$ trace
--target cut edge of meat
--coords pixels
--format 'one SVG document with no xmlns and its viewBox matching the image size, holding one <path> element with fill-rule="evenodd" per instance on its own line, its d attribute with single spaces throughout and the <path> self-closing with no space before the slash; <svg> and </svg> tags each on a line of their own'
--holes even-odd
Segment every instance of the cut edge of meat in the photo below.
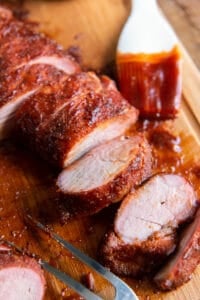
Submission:
<svg viewBox="0 0 200 300">
<path fill-rule="evenodd" d="M 111 178 L 113 179 L 93 189 L 89 189 L 86 191 L 82 191 L 73 193 L 69 193 L 62 191 L 59 181 L 59 176 L 57 182 L 57 186 L 60 193 L 60 198 L 64 206 L 68 211 L 72 215 L 80 216 L 93 214 L 108 206 L 113 203 L 120 201 L 133 187 L 139 185 L 143 181 L 147 179 L 151 174 L 152 161 L 151 148 L 143 134 L 138 134 L 135 138 L 136 143 L 138 143 L 135 153 L 135 155 L 127 166 L 121 171 Z M 104 146 L 102 145 L 97 147 L 92 151 L 98 151 L 99 147 Z M 76 161 L 71 167 L 76 166 Z M 90 156 L 90 151 L 89 153 L 84 156 Z M 80 162 L 84 157 L 77 161 Z"/>
<path fill-rule="evenodd" d="M 22 95 L 18 96 L 10 101 L 8 102 L 0 108 L 0 140 L 1 140 L 8 137 L 14 125 L 12 121 L 14 118 L 15 113 L 16 111 L 28 97 L 32 95 L 39 89 L 33 89 L 27 92 Z"/>
<path fill-rule="evenodd" d="M 185 204 L 181 196 L 181 202 L 183 202 L 183 209 L 178 205 L 178 210 L 173 210 L 174 216 L 170 214 L 172 221 L 171 223 L 166 219 L 164 224 L 158 228 L 153 226 L 151 229 L 151 225 L 159 225 L 157 219 L 161 222 L 163 216 L 156 210 L 156 206 L 151 203 L 148 189 L 143 189 L 153 179 L 155 181 L 156 176 L 163 176 L 165 174 L 159 174 L 153 177 L 138 190 L 140 190 L 147 195 L 150 207 L 146 204 L 147 209 L 145 211 L 143 202 L 142 200 L 139 207 L 140 213 L 140 224 L 135 224 L 138 222 L 130 222 L 127 215 L 127 212 L 132 216 L 133 209 L 130 209 L 126 204 L 131 200 L 133 206 L 136 205 L 137 210 L 136 200 L 137 192 L 131 192 L 123 201 L 116 215 L 112 227 L 105 236 L 100 249 L 100 254 L 102 262 L 114 272 L 119 275 L 133 276 L 137 277 L 153 271 L 157 270 L 174 250 L 176 245 L 177 230 L 180 224 L 186 222 L 193 217 L 197 207 L 197 199 L 192 187 L 185 179 L 185 178 L 178 175 L 169 174 L 177 179 L 177 175 L 180 179 L 185 187 L 185 191 L 183 194 L 186 199 Z M 146 211 L 147 211 L 147 215 L 152 213 L 153 218 L 156 215 L 155 223 L 142 222 Z M 136 233 L 143 232 L 143 228 L 145 225 L 148 230 L 150 225 L 151 232 L 145 235 L 146 239 L 143 238 L 135 237 Z M 123 216 L 126 223 L 127 220 L 127 226 L 122 227 L 122 233 L 120 230 L 121 223 L 117 225 L 118 218 Z M 157 191 L 153 185 L 152 194 L 154 200 L 155 198 Z M 166 193 L 161 184 L 161 193 L 159 197 Z M 128 237 L 124 238 L 124 230 L 128 230 Z M 180 181 L 176 179 L 175 185 L 180 185 Z M 174 178 L 170 178 L 170 183 L 174 184 Z M 174 192 L 172 186 L 171 185 L 170 190 L 173 195 Z M 175 199 L 177 201 L 175 193 L 171 200 Z M 135 238 L 130 240 L 130 235 Z M 177 215 L 177 221 L 174 220 Z M 127 207 L 127 211 L 123 212 Z M 173 209 L 172 204 L 170 209 Z"/>
<path fill-rule="evenodd" d="M 71 165 L 63 170 L 59 176 L 58 180 L 60 189 L 65 192 L 72 193 L 78 193 L 88 191 L 97 188 L 103 184 L 104 185 L 108 184 L 112 180 L 120 173 L 129 166 L 130 162 L 135 158 L 138 153 L 138 150 L 140 146 L 139 141 L 137 145 L 137 137 L 136 139 L 129 137 L 123 136 L 111 140 L 94 148 L 84 156 L 80 159 L 76 161 Z M 99 171 L 97 168 L 97 163 L 99 166 Z M 77 186 L 77 180 L 79 180 L 79 184 Z M 78 168 L 78 174 L 76 173 Z M 96 161 L 95 165 L 93 163 Z M 76 178 L 77 174 L 79 176 Z"/>
<path fill-rule="evenodd" d="M 180 286 L 190 280 L 192 272 L 196 269 L 197 266 L 200 262 L 200 207 L 196 214 L 195 218 L 192 223 L 188 225 L 183 231 L 181 235 L 179 245 L 176 250 L 169 259 L 166 263 L 156 275 L 154 278 L 154 281 L 159 288 L 166 291 L 171 290 Z"/>
<path fill-rule="evenodd" d="M 32 59 L 26 63 L 24 63 L 16 67 L 16 69 L 18 69 L 24 67 L 24 66 L 29 67 L 36 64 L 46 64 L 55 67 L 55 69 L 57 69 L 69 75 L 73 74 L 79 71 L 80 71 L 80 66 L 74 61 L 72 57 L 68 56 L 59 57 L 55 56 L 44 56 L 46 55 L 38 57 Z"/>
<path fill-rule="evenodd" d="M 16 115 L 17 121 L 17 128 L 22 137 L 22 140 L 33 149 L 44 159 L 54 166 L 61 168 L 65 168 L 78 159 L 93 148 L 114 138 L 124 134 L 134 125 L 138 117 L 138 110 L 130 106 L 127 101 L 122 98 L 119 92 L 113 91 L 106 93 L 104 90 L 102 93 L 88 92 L 86 84 L 86 92 L 78 93 L 66 99 L 65 105 L 65 90 L 60 93 L 50 94 L 49 106 L 48 101 L 44 101 L 44 107 L 42 93 L 39 101 L 32 99 L 30 108 L 27 101 L 18 111 Z"/>
<path fill-rule="evenodd" d="M 116 117 L 112 118 L 101 123 L 96 127 L 86 136 L 85 136 L 75 144 L 71 150 L 67 154 L 64 160 L 63 168 L 68 166 L 75 161 L 80 158 L 89 151 L 95 147 L 101 144 L 113 139 L 122 135 L 134 125 L 137 120 L 138 116 L 138 112 L 134 109 L 134 110 L 130 109 L 129 111 Z"/>
<path fill-rule="evenodd" d="M 114 230 L 119 237 L 125 242 L 130 244 L 139 239 L 140 241 L 145 240 L 149 237 L 156 231 L 163 230 L 163 227 L 172 227 L 177 228 L 178 224 L 192 216 L 194 214 L 197 200 L 194 190 L 187 180 L 182 176 L 174 174 L 159 174 L 154 176 L 140 188 L 125 198 L 117 213 L 116 221 L 114 225 Z M 186 193 L 187 191 L 188 198 L 186 198 Z M 148 204 L 146 206 L 145 204 L 147 200 Z M 155 199 L 157 201 L 155 207 Z M 140 227 L 140 231 L 136 230 Z M 131 227 L 133 230 L 129 231 Z M 143 208 L 141 211 L 141 205 Z"/>
</svg>

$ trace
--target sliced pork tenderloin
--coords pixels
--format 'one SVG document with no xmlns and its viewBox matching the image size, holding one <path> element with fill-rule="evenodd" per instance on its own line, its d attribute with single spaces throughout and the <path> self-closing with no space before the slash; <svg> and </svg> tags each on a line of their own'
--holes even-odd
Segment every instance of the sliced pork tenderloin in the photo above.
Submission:
<svg viewBox="0 0 200 300">
<path fill-rule="evenodd" d="M 141 187 L 127 196 L 123 201 L 118 211 L 114 221 L 113 229 L 107 233 L 104 240 L 100 251 L 103 263 L 114 272 L 120 275 L 134 276 L 136 277 L 152 271 L 160 266 L 163 262 L 174 250 L 176 246 L 176 232 L 179 225 L 187 220 L 194 214 L 196 207 L 196 195 L 191 185 L 181 176 L 172 174 L 161 174 L 153 177 Z"/>
<path fill-rule="evenodd" d="M 33 96 L 29 96 L 28 101 L 22 105 L 20 109 L 17 110 L 16 115 L 16 122 L 20 124 L 21 127 L 23 127 L 24 139 L 30 140 L 34 140 L 33 135 L 37 134 L 40 128 L 45 128 L 46 124 L 47 126 L 51 120 L 66 106 L 70 109 L 70 107 L 74 105 L 78 105 L 79 103 L 85 95 L 90 92 L 98 92 L 102 91 L 102 86 L 100 81 L 98 77 L 92 72 L 84 73 L 86 72 L 81 72 L 67 77 L 63 80 L 58 83 L 44 86 L 37 92 L 35 92 Z"/>
<path fill-rule="evenodd" d="M 100 79 L 95 75 L 91 73 L 81 73 L 80 76 L 74 79 L 71 77 L 63 90 L 61 84 L 67 80 L 68 76 L 76 73 L 80 73 L 80 66 L 54 42 L 33 30 L 28 23 L 22 22 L 8 15 L 4 10 L 0 10 L 0 120 L 0 138 L 2 139 L 8 136 L 15 124 L 13 117 L 15 113 L 26 100 L 29 100 L 25 110 L 28 110 L 30 98 L 37 97 L 36 101 L 33 101 L 31 108 L 35 108 L 29 115 L 29 111 L 25 112 L 25 116 L 32 115 L 27 121 L 24 121 L 23 112 L 21 117 L 22 123 L 21 127 L 24 134 L 29 134 L 29 129 L 32 129 L 32 133 L 36 132 L 36 137 L 30 134 L 27 139 L 33 140 L 33 148 L 39 148 L 38 151 L 45 159 L 62 167 L 70 164 L 92 148 L 99 144 L 122 134 L 135 122 L 138 116 L 138 111 L 132 107 L 125 101 L 117 90 L 113 82 L 104 76 Z M 53 84 L 54 88 L 52 92 L 48 92 L 49 101 L 48 105 L 40 105 L 43 98 L 47 99 L 46 87 L 50 88 Z M 40 111 L 42 121 L 34 128 L 38 120 L 34 119 Z M 45 85 L 45 92 L 37 93 Z M 54 97 L 57 104 L 52 106 Z M 69 104 L 69 98 L 73 98 Z M 44 111 L 49 105 L 49 109 Z M 27 124 L 28 129 L 24 128 Z"/>
<path fill-rule="evenodd" d="M 52 83 L 58 83 L 66 78 L 66 75 L 72 74 L 80 71 L 80 67 L 70 55 L 67 55 L 63 49 L 53 41 L 41 34 L 34 32 L 30 25 L 27 23 L 19 21 L 12 17 L 12 13 L 8 14 L 9 11 L 2 8 L 0 11 L 0 140 L 8 136 L 13 126 L 12 118 L 14 113 L 19 106 L 26 100 L 29 95 L 34 93 L 40 87 Z"/>
<path fill-rule="evenodd" d="M 32 258 L 25 256 L 21 256 L 15 255 L 11 252 L 7 251 L 0 251 L 0 299 L 15 300 L 15 299 L 32 300 L 36 300 L 34 299 L 40 300 L 44 299 L 46 281 L 45 280 L 43 272 L 38 263 Z"/>
<path fill-rule="evenodd" d="M 1 83 L 6 76 L 10 76 L 10 80 L 14 74 L 15 71 L 21 72 L 21 70 L 29 70 L 31 66 L 38 65 L 48 65 L 67 74 L 72 74 L 80 71 L 80 67 L 73 57 L 67 54 L 60 45 L 59 45 L 54 41 L 48 38 L 44 35 L 33 30 L 33 26 L 28 23 L 20 21 L 14 18 L 2 18 L 3 11 L 0 10 L 0 59 L 0 67 Z M 6 87 L 9 89 L 9 85 Z"/>
<path fill-rule="evenodd" d="M 4 10 L 0 10 L 0 58 L 1 56 L 0 64 L 1 68 L 0 72 L 7 73 L 18 69 L 27 64 L 29 65 L 38 64 L 46 64 L 51 65 L 66 72 L 71 74 L 77 71 L 80 71 L 80 67 L 75 61 L 73 57 L 67 54 L 67 52 L 63 50 L 63 48 L 54 41 L 48 38 L 44 35 L 34 30 L 33 24 L 29 24 L 28 22 L 19 21 L 13 17 L 11 18 L 4 17 L 3 15 L 5 15 Z"/>
<path fill-rule="evenodd" d="M 138 134 L 132 137 L 128 137 L 122 136 L 110 141 L 95 148 L 80 159 L 61 172 L 57 181 L 57 185 L 61 193 L 64 204 L 72 214 L 83 215 L 90 215 L 95 213 L 107 206 L 122 199 L 130 190 L 134 186 L 139 184 L 151 174 L 151 149 L 143 135 Z"/>
<path fill-rule="evenodd" d="M 18 110 L 16 114 L 16 127 L 25 144 L 30 145 L 39 155 L 52 164 L 61 167 L 65 167 L 76 160 L 94 147 L 98 145 L 123 134 L 136 122 L 138 115 L 138 111 L 124 100 L 119 92 L 113 88 L 107 90 L 93 73 L 81 73 L 71 76 L 67 79 L 62 87 L 51 89 L 45 88 L 38 93 L 34 95 L 25 103 Z"/>
<path fill-rule="evenodd" d="M 193 272 L 200 262 L 200 209 L 199 209 L 193 222 L 187 226 L 185 230 L 183 231 L 181 236 L 179 245 L 174 255 L 168 260 L 164 266 L 157 274 L 154 278 L 154 280 L 158 287 L 163 290 L 171 290 L 178 287 L 191 279 L 192 272 Z"/>
<path fill-rule="evenodd" d="M 65 166 L 72 162 L 96 145 L 122 134 L 136 121 L 138 114 L 137 110 L 133 108 L 121 97 L 112 81 L 104 76 L 100 80 L 93 74 L 90 79 L 86 78 L 77 80 L 72 80 L 74 84 L 68 85 L 69 91 L 65 88 L 66 98 L 69 99 L 68 95 L 74 88 L 73 95 L 77 90 L 77 86 L 81 94 L 69 104 L 65 104 L 62 99 L 63 108 L 56 106 L 56 110 L 50 118 L 51 122 L 45 121 L 46 126 L 43 124 L 37 128 L 37 143 L 44 141 L 39 150 L 42 155 L 50 161 L 61 166 Z M 60 82 L 66 80 L 68 75 L 80 72 L 80 66 L 54 42 L 33 30 L 28 23 L 22 22 L 7 16 L 4 11 L 0 12 L 0 95 L 0 138 L 6 137 L 12 129 L 14 122 L 11 120 L 15 112 L 30 95 L 34 95 L 40 87 L 51 85 L 57 86 L 57 91 L 53 90 L 50 101 L 53 99 L 55 92 L 57 99 L 60 94 Z M 95 88 L 89 88 L 90 92 L 84 92 L 90 84 L 87 80 L 94 82 Z M 105 92 L 99 92 L 102 88 Z"/>
<path fill-rule="evenodd" d="M 50 88 L 52 85 L 52 94 L 54 90 L 58 93 L 61 88 L 61 91 L 64 83 L 70 75 L 62 72 L 63 71 L 58 70 L 51 66 L 41 64 L 39 65 L 35 65 L 30 68 L 24 67 L 19 70 L 15 71 L 7 76 L 5 76 L 3 80 L 1 75 L 0 78 L 1 83 L 0 90 L 0 139 L 7 137 L 13 128 L 13 124 L 15 124 L 13 119 L 16 111 L 26 100 L 30 100 L 30 96 L 35 94 L 38 91 L 45 86 L 45 90 Z"/>
<path fill-rule="evenodd" d="M 69 74 L 63 72 L 53 66 L 43 64 L 39 64 L 28 67 L 23 67 L 7 75 L 5 74 L 0 77 L 0 115 L 0 140 L 8 136 L 13 127 L 13 118 L 16 111 L 30 96 L 35 94 L 41 87 L 49 85 L 56 85 L 58 90 L 62 82 L 66 80 Z"/>
<path fill-rule="evenodd" d="M 52 81 L 58 82 L 57 84 L 59 87 L 59 81 L 66 79 L 66 74 L 63 74 L 63 72 L 57 71 L 51 66 L 46 66 L 39 65 L 32 67 L 29 71 L 21 70 L 19 75 L 17 71 L 15 76 L 5 76 L 4 80 L 1 81 L 1 76 L 0 79 L 1 84 L 0 89 L 0 140 L 8 137 L 13 128 L 13 118 L 16 111 L 27 99 L 37 91 L 44 85 L 51 84 Z"/>
<path fill-rule="evenodd" d="M 74 58 L 66 53 L 56 42 L 33 30 L 33 26 L 28 23 L 20 21 L 14 18 L 6 18 L 2 17 L 4 10 L 0 10 L 0 59 L 0 72 L 1 84 L 9 75 L 9 82 L 11 82 L 12 76 L 14 80 L 26 71 L 30 70 L 31 66 L 38 65 L 48 65 L 67 74 L 72 74 L 80 71 L 80 66 L 75 62 Z M 10 90 L 10 85 L 8 84 L 6 89 Z M 40 78 L 38 73 L 38 82 Z M 39 74 L 39 70 L 36 70 L 37 71 Z"/>
</svg>

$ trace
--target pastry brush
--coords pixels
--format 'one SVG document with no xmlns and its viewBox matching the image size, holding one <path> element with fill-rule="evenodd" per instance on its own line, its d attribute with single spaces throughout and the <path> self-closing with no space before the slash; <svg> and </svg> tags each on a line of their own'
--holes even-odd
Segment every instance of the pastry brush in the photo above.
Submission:
<svg viewBox="0 0 200 300">
<path fill-rule="evenodd" d="M 166 20 L 160 12 L 156 0 L 134 0 L 132 4 L 132 11 L 123 29 L 118 43 L 116 60 L 117 64 L 117 71 L 119 87 L 122 94 L 129 102 L 140 110 L 140 116 L 150 118 L 161 118 L 159 119 L 174 118 L 177 114 L 180 106 L 181 94 L 181 54 L 179 49 L 178 40 L 174 32 Z"/>
</svg>

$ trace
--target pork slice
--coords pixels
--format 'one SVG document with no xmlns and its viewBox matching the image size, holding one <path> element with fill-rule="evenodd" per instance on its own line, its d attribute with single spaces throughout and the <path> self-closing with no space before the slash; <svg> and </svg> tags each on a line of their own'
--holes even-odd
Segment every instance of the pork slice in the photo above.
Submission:
<svg viewBox="0 0 200 300">
<path fill-rule="evenodd" d="M 118 275 L 123 276 L 129 276 L 137 278 L 140 278 L 146 274 L 150 273 L 159 266 L 168 255 L 174 251 L 176 242 L 176 232 L 167 229 L 160 232 L 154 234 L 149 238 L 145 241 L 141 242 L 139 241 L 132 244 L 127 244 L 121 239 L 116 234 L 112 228 L 106 233 L 102 243 L 100 247 L 99 254 L 100 259 L 103 264 L 113 272 Z"/>
<path fill-rule="evenodd" d="M 0 108 L 0 140 L 2 140 L 8 137 L 11 133 L 15 125 L 14 118 L 15 111 L 20 107 L 21 104 L 33 94 L 37 91 L 37 88 L 28 91 L 18 96 L 11 101 L 9 101 L 5 103 Z"/>
<path fill-rule="evenodd" d="M 27 96 L 40 87 L 51 83 L 59 85 L 60 81 L 64 80 L 69 75 L 80 71 L 80 66 L 75 62 L 74 58 L 69 55 L 55 42 L 41 34 L 34 31 L 29 24 L 15 19 L 10 11 L 0 7 L 0 120 L 0 140 L 8 136 L 13 127 L 12 116 L 15 111 L 27 97 Z"/>
<path fill-rule="evenodd" d="M 132 137 L 128 137 L 122 136 L 101 145 L 90 151 L 90 152 L 61 172 L 57 181 L 57 185 L 65 202 L 66 207 L 70 210 L 71 213 L 79 215 L 87 215 L 95 213 L 114 202 L 120 201 L 130 190 L 134 186 L 138 184 L 149 176 L 151 171 L 151 149 L 143 135 L 136 135 Z"/>
<path fill-rule="evenodd" d="M 66 167 L 81 157 L 86 153 L 95 147 L 110 140 L 114 138 L 122 135 L 134 125 L 138 117 L 138 111 L 134 107 L 130 107 L 125 109 L 121 108 L 119 109 L 118 105 L 105 103 L 104 109 L 102 105 L 98 100 L 98 96 L 92 97 L 94 99 L 95 97 L 96 106 L 94 102 L 90 107 L 90 101 L 88 101 L 88 111 L 86 107 L 85 111 L 78 108 L 77 111 L 73 118 L 72 113 L 70 116 L 69 132 L 70 132 L 69 138 L 67 138 L 67 144 L 64 140 L 60 141 L 55 141 L 63 156 L 62 162 L 64 167 Z M 57 122 L 52 125 L 54 125 L 55 131 L 52 131 L 52 138 L 50 134 L 49 144 L 51 144 L 55 135 L 57 129 L 59 125 Z M 65 119 L 65 114 L 61 115 L 57 121 L 61 120 L 60 126 Z M 69 151 L 65 152 L 65 146 L 68 146 Z M 61 127 L 61 131 L 66 129 Z M 112 99 L 110 98 L 108 102 Z M 113 102 L 115 102 L 116 98 Z M 123 108 L 123 102 L 122 105 Z"/>
<path fill-rule="evenodd" d="M 193 222 L 187 226 L 185 230 L 183 231 L 180 239 L 180 243 L 174 255 L 172 255 L 170 259 L 166 263 L 162 269 L 158 272 L 154 278 L 154 280 L 158 287 L 163 290 L 171 290 L 178 287 L 183 284 L 190 280 L 192 273 L 200 262 L 200 209 L 199 209 Z"/>
<path fill-rule="evenodd" d="M 85 93 L 90 91 L 97 92 L 103 89 L 102 88 L 101 83 L 98 77 L 92 72 L 86 73 L 82 72 L 67 77 L 63 80 L 55 84 L 47 85 L 39 89 L 40 90 L 31 97 L 29 97 L 29 101 L 23 104 L 20 109 L 17 110 L 16 115 L 16 123 L 21 125 L 19 126 L 23 128 L 22 132 L 24 133 L 24 139 L 26 142 L 34 140 L 33 136 L 37 135 L 41 128 L 48 126 L 49 122 L 54 119 L 59 112 L 64 108 L 78 105 L 82 99 L 82 97 Z"/>
<path fill-rule="evenodd" d="M 67 73 L 73 73 L 80 70 L 80 66 L 75 62 L 74 58 L 66 53 L 61 46 L 54 41 L 48 38 L 44 35 L 35 31 L 32 26 L 28 23 L 20 21 L 14 18 L 1 18 L 2 14 L 0 10 L 0 55 L 1 59 L 0 62 L 1 72 L 9 72 L 26 64 L 32 65 L 35 64 L 40 64 L 40 63 L 53 65 Z"/>
<path fill-rule="evenodd" d="M 8 76 L 4 75 L 4 79 L 0 76 L 0 133 L 0 139 L 8 138 L 13 129 L 13 118 L 16 111 L 22 104 L 42 86 L 51 82 L 51 80 L 57 80 L 59 87 L 59 81 L 66 77 L 62 72 L 53 70 L 51 66 L 38 66 L 34 66 L 30 71 L 21 70 L 20 72 L 16 71 Z"/>
<path fill-rule="evenodd" d="M 152 271 L 157 268 L 169 254 L 173 252 L 176 246 L 176 232 L 179 225 L 187 220 L 194 214 L 196 207 L 196 195 L 191 185 L 181 176 L 173 174 L 161 174 L 153 177 L 141 187 L 137 190 L 129 194 L 123 201 L 116 215 L 113 228 L 106 236 L 102 246 L 101 253 L 104 264 L 117 274 L 134 276 L 138 276 Z"/>
<path fill-rule="evenodd" d="M 4 254 L 0 253 L 0 298 L 1 300 L 5 299 L 10 300 L 20 299 L 27 300 L 41 300 L 44 298 L 45 288 L 45 284 L 46 284 L 43 272 L 37 262 L 33 259 L 26 256 L 18 256 L 11 253 L 7 254 L 3 253 Z"/>
<path fill-rule="evenodd" d="M 55 91 L 59 91 L 59 89 L 62 89 L 63 83 L 67 78 L 71 72 L 77 71 L 68 62 L 67 57 L 59 58 L 61 65 L 58 65 L 58 58 L 52 57 L 40 57 L 37 65 L 32 62 L 14 70 L 13 72 L 1 74 L 0 77 L 0 120 L 0 139 L 8 137 L 13 128 L 13 124 L 12 120 L 15 112 L 25 100 L 35 93 L 38 90 L 44 86 L 53 85 Z M 65 71 L 62 67 L 66 67 Z M 69 72 L 67 75 L 67 67 Z"/>
<path fill-rule="evenodd" d="M 65 167 L 71 164 L 93 148 L 100 144 L 119 136 L 125 133 L 136 121 L 138 117 L 138 111 L 129 105 L 126 101 L 122 99 L 118 92 L 117 92 L 111 94 L 90 92 L 92 93 L 82 94 L 79 101 L 74 101 L 70 103 L 70 107 L 66 106 L 56 116 L 41 133 L 41 138 L 49 145 L 48 149 L 44 148 L 41 152 L 44 158 L 47 157 L 58 166 Z"/>
<path fill-rule="evenodd" d="M 65 73 L 70 75 L 75 73 L 80 70 L 79 66 L 75 63 L 71 56 L 67 55 L 66 55 L 62 57 L 56 56 L 55 54 L 50 56 L 44 55 L 40 56 L 28 61 L 29 62 L 21 64 L 15 69 L 17 69 L 21 68 L 25 66 L 26 68 L 35 65 L 40 65 L 40 64 L 44 65 L 48 65 L 52 66 L 56 69 L 64 72 Z"/>
<path fill-rule="evenodd" d="M 21 66 L 20 68 L 16 68 L 10 72 L 3 72 L 3 74 L 0 74 L 0 108 L 11 101 L 15 102 L 15 98 L 21 96 L 25 93 L 35 88 L 37 89 L 47 85 L 51 85 L 55 87 L 59 90 L 64 82 L 74 70 L 69 68 L 69 72 L 63 72 L 62 67 L 58 67 L 53 63 L 51 64 L 44 61 L 43 62 L 41 57 L 41 63 Z M 54 61 L 55 57 L 48 57 L 48 59 Z M 67 59 L 62 59 L 63 61 Z"/>
<path fill-rule="evenodd" d="M 21 107 L 16 114 L 17 127 L 20 136 L 22 136 L 25 144 L 31 145 L 39 155 L 52 164 L 62 167 L 65 167 L 99 144 L 123 134 L 128 129 L 135 123 L 138 116 L 138 111 L 131 106 L 122 97 L 118 91 L 110 91 L 105 90 L 100 81 L 93 73 L 80 73 L 80 74 L 69 76 L 64 85 L 60 89 L 56 88 L 46 95 L 44 89 Z"/>
</svg>

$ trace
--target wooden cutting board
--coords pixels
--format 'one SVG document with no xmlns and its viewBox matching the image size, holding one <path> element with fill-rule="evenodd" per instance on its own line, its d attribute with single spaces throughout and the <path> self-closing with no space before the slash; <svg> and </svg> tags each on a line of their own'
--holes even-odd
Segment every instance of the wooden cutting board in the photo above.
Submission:
<svg viewBox="0 0 200 300">
<path fill-rule="evenodd" d="M 54 265 L 71 275 L 79 281 L 91 271 L 78 261 L 69 253 L 43 234 L 30 228 L 24 221 L 24 214 L 28 211 L 35 217 L 46 221 L 56 232 L 92 257 L 98 258 L 98 247 L 106 229 L 112 219 L 114 208 L 107 209 L 95 216 L 60 223 L 59 213 L 54 184 L 56 172 L 28 150 L 24 149 L 21 145 L 16 146 L 11 141 L 0 144 L 0 235 L 12 241 L 21 246 L 27 247 L 31 251 L 39 254 L 50 261 Z M 40 22 L 39 29 L 57 40 L 66 47 L 73 46 L 80 47 L 84 65 L 90 68 L 100 69 L 113 61 L 116 43 L 121 29 L 128 15 L 130 7 L 129 1 L 121 0 L 66 0 L 64 1 L 28 1 L 23 5 L 30 10 L 30 19 Z M 181 162 L 177 153 L 177 161 L 183 166 L 182 171 L 190 180 L 195 182 L 195 188 L 200 198 L 200 179 L 197 171 L 195 175 L 193 166 L 200 163 L 200 122 L 199 118 L 200 112 L 198 99 L 200 95 L 200 80 L 199 73 L 186 53 L 184 51 L 184 95 L 180 114 L 176 122 L 168 122 L 175 134 L 179 135 L 182 141 L 180 145 L 181 153 Z M 175 291 L 167 293 L 159 293 L 149 281 L 140 282 L 129 278 L 124 280 L 137 292 L 140 299 L 160 299 L 199 300 L 200 268 L 195 271 L 191 281 Z M 45 299 L 78 299 L 73 291 L 63 285 L 51 275 L 46 273 L 47 283 L 47 290 Z M 95 280 L 95 291 L 104 299 L 112 299 L 113 289 L 108 283 L 93 272 Z M 163 167 L 167 171 L 173 170 L 172 165 L 163 163 Z M 165 150 L 166 160 L 170 151 Z M 66 214 L 62 217 L 67 219 Z"/>
</svg>

